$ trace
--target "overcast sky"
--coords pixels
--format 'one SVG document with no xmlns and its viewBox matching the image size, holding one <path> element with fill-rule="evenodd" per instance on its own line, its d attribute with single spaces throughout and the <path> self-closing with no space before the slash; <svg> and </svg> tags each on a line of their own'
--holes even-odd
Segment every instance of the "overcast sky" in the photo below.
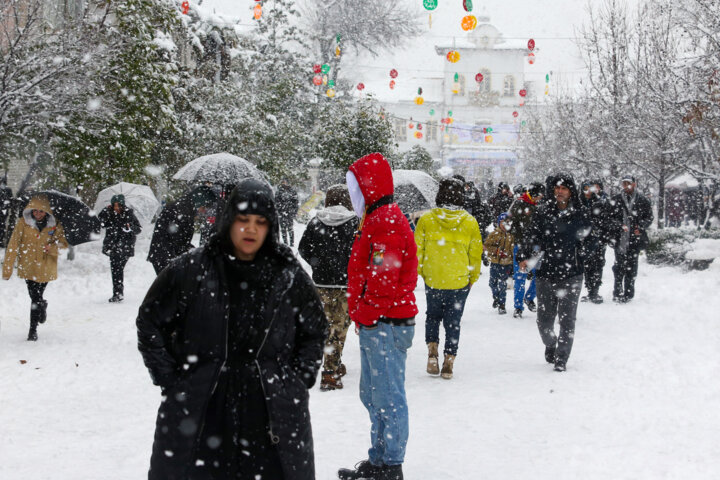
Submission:
<svg viewBox="0 0 720 480">
<path fill-rule="evenodd" d="M 573 40 L 579 28 L 588 21 L 587 4 L 584 0 L 510 0 L 503 2 L 495 2 L 489 7 L 487 0 L 475 0 L 473 14 L 478 16 L 484 15 L 490 17 L 490 23 L 497 27 L 507 40 L 527 42 L 532 37 L 537 45 L 536 63 L 526 69 L 527 79 L 543 83 L 546 73 L 552 72 L 555 85 L 563 83 L 571 85 L 576 83 L 582 78 L 583 64 Z M 422 0 L 404 0 L 419 12 L 423 21 L 424 34 L 419 38 L 414 39 L 404 48 L 385 53 L 378 57 L 345 58 L 346 62 L 354 64 L 353 72 L 358 72 L 355 81 L 367 81 L 387 76 L 389 69 L 394 67 L 408 76 L 430 76 L 443 70 L 442 59 L 435 54 L 434 47 L 436 43 L 448 41 L 454 36 L 461 38 L 468 34 L 460 28 L 460 22 L 465 13 L 461 0 L 439 0 L 439 7 L 432 12 L 432 28 L 428 23 L 429 13 L 422 6 Z M 237 18 L 244 24 L 252 23 L 252 8 L 256 2 L 252 0 L 204 0 L 202 5 L 215 9 L 216 13 Z M 636 5 L 641 0 L 628 0 L 630 5 Z M 592 0 L 594 4 L 600 4 L 602 0 Z M 316 1 L 331 2 L 323 0 L 305 0 Z"/>
</svg>

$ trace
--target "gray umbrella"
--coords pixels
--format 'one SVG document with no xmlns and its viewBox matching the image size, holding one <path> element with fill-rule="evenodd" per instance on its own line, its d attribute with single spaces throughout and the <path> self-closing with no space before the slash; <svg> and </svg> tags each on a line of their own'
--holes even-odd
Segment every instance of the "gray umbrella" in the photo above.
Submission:
<svg viewBox="0 0 720 480">
<path fill-rule="evenodd" d="M 393 171 L 394 189 L 394 198 L 403 213 L 408 214 L 419 211 L 430 209 L 435 207 L 435 199 L 439 187 L 438 182 L 425 172 L 414 170 L 398 170 Z"/>
<path fill-rule="evenodd" d="M 237 184 L 240 180 L 250 177 L 266 181 L 265 176 L 250 162 L 240 157 L 224 152 L 213 154 L 200 157 L 193 160 L 181 168 L 173 177 L 173 179 L 185 181 L 192 183 L 210 183 L 226 185 Z"/>
</svg>

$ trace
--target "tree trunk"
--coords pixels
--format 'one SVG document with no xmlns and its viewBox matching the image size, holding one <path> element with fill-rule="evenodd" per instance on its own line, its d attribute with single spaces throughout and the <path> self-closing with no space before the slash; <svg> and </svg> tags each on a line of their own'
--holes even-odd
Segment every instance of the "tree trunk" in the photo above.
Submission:
<svg viewBox="0 0 720 480">
<path fill-rule="evenodd" d="M 661 170 L 658 180 L 658 204 L 657 221 L 657 225 L 658 229 L 664 229 L 665 220 L 665 196 L 666 192 L 665 187 L 665 174 L 664 170 Z"/>
</svg>

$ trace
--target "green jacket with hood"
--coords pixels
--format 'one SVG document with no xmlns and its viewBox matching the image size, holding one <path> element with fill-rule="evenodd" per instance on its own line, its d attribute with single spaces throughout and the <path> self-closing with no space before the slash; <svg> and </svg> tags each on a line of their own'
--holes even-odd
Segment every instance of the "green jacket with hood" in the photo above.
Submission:
<svg viewBox="0 0 720 480">
<path fill-rule="evenodd" d="M 418 265 L 418 272 L 423 278 L 427 286 L 436 289 L 460 289 L 477 281 L 481 273 L 483 245 L 480 231 L 477 221 L 463 209 L 434 208 L 420 218 L 415 231 L 415 241 L 417 245 Z"/>
</svg>

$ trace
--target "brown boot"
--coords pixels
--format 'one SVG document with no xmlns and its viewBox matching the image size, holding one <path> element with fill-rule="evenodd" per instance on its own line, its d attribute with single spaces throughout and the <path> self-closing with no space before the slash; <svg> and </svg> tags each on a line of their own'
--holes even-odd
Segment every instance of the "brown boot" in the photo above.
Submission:
<svg viewBox="0 0 720 480">
<path fill-rule="evenodd" d="M 438 375 L 440 372 L 439 368 L 438 353 L 438 342 L 432 342 L 428 344 L 428 352 L 427 373 L 433 375 Z"/>
<path fill-rule="evenodd" d="M 327 391 L 339 389 L 343 389 L 343 384 L 341 378 L 336 372 L 332 371 L 325 370 L 322 372 L 320 389 L 323 391 Z"/>
<path fill-rule="evenodd" d="M 455 357 L 454 355 L 445 355 L 441 373 L 442 378 L 447 379 L 452 379 L 453 375 L 453 368 Z"/>
</svg>

